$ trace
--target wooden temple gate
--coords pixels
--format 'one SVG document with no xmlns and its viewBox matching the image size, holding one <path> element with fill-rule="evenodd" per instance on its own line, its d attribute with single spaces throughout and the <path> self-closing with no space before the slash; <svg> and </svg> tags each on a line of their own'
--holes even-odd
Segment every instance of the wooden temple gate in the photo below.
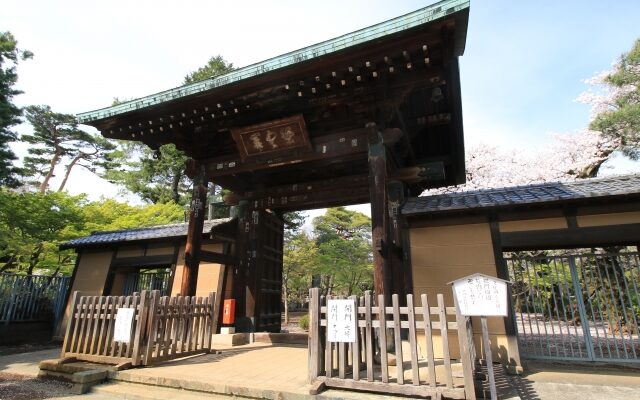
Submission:
<svg viewBox="0 0 640 400">
<path fill-rule="evenodd" d="M 406 196 L 418 196 L 424 189 L 462 183 L 465 179 L 462 119 L 458 57 L 464 52 L 469 6 L 468 0 L 445 0 L 412 13 L 340 37 L 205 80 L 78 116 L 79 122 L 97 127 L 106 138 L 141 141 L 153 149 L 172 142 L 190 157 L 186 172 L 194 181 L 181 295 L 195 295 L 199 263 L 208 256 L 200 248 L 208 182 L 226 189 L 225 202 L 237 208 L 238 233 L 231 254 L 235 255 L 227 271 L 233 298 L 238 301 L 236 311 L 242 330 L 280 330 L 275 316 L 279 311 L 281 271 L 281 223 L 270 224 L 283 212 L 371 202 L 375 293 L 400 295 L 401 304 L 413 290 L 406 228 L 398 212 Z M 264 229 L 253 223 L 254 217 L 272 227 Z"/>
<path fill-rule="evenodd" d="M 425 189 L 464 183 L 465 179 L 462 116 L 458 59 L 464 52 L 469 8 L 469 0 L 444 0 L 409 14 L 213 78 L 77 116 L 80 123 L 94 126 L 107 138 L 141 141 L 153 149 L 172 143 L 190 157 L 186 172 L 194 181 L 181 294 L 195 295 L 200 260 L 208 258 L 200 248 L 208 182 L 226 189 L 225 202 L 236 207 L 237 233 L 230 254 L 234 255 L 225 276 L 232 290 L 221 290 L 221 296 L 235 298 L 239 331 L 280 331 L 279 319 L 282 275 L 282 212 L 371 202 L 373 259 L 375 292 L 390 306 L 393 293 L 398 295 L 399 306 L 407 308 L 406 296 L 414 291 L 406 224 L 398 213 L 406 196 L 417 196 Z"/>
</svg>

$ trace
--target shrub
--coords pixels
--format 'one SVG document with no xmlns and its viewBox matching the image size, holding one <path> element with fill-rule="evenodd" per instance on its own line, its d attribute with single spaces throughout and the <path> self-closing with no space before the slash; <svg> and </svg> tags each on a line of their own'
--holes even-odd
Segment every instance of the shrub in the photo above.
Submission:
<svg viewBox="0 0 640 400">
<path fill-rule="evenodd" d="M 309 316 L 307 313 L 306 315 L 302 316 L 299 321 L 299 326 L 301 329 L 308 330 L 309 328 Z"/>
</svg>

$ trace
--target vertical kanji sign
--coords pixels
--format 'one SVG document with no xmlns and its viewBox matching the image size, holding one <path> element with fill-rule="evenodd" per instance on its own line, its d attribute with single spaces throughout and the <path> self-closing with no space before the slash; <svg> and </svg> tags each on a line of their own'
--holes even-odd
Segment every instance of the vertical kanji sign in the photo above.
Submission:
<svg viewBox="0 0 640 400">
<path fill-rule="evenodd" d="M 329 299 L 327 302 L 327 330 L 329 342 L 347 342 L 352 343 L 356 341 L 356 334 L 357 312 L 355 300 L 349 299 Z"/>
</svg>

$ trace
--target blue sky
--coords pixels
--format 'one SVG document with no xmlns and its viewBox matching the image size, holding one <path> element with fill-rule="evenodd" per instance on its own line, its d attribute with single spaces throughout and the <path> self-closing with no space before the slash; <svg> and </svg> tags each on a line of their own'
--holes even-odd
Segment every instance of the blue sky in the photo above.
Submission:
<svg viewBox="0 0 640 400">
<path fill-rule="evenodd" d="M 588 87 L 581 81 L 611 67 L 611 63 L 623 52 L 631 48 L 634 40 L 640 36 L 639 22 L 640 1 L 615 1 L 615 8 L 612 2 L 590 1 L 472 1 L 466 51 L 461 60 L 462 70 L 463 109 L 465 120 L 465 132 L 469 141 L 490 139 L 523 146 L 547 142 L 549 132 L 572 132 L 588 125 L 589 108 L 573 100 Z"/>
<path fill-rule="evenodd" d="M 15 100 L 19 105 L 50 104 L 56 112 L 75 113 L 106 107 L 114 97 L 124 98 L 139 97 L 179 85 L 186 73 L 204 64 L 210 56 L 220 54 L 237 66 L 243 66 L 377 23 L 428 5 L 430 1 L 329 0 L 319 1 L 236 1 L 232 2 L 143 0 L 137 1 L 114 0 L 99 2 L 72 0 L 49 1 L 3 0 L 0 29 L 12 31 L 22 47 L 35 52 L 35 58 L 19 66 L 19 88 L 26 92 Z M 576 131 L 588 125 L 589 107 L 573 100 L 588 87 L 581 81 L 605 69 L 640 36 L 640 1 L 514 1 L 472 0 L 465 55 L 461 59 L 462 94 L 466 142 L 470 144 L 483 142 L 522 147 L 540 146 L 549 141 L 549 133 Z M 113 196 L 116 189 L 79 170 L 72 174 L 69 190 L 73 192 L 85 191 L 90 181 L 93 192 Z M 16 146 L 18 153 L 24 152 L 24 147 Z"/>
</svg>

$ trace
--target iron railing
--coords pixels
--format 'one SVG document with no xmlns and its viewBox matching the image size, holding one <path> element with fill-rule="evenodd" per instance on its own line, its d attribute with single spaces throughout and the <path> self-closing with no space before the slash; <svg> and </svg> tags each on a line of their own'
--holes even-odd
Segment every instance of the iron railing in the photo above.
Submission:
<svg viewBox="0 0 640 400">
<path fill-rule="evenodd" d="M 144 290 L 152 291 L 155 290 L 159 290 L 161 296 L 167 296 L 169 291 L 170 272 L 145 272 L 141 273 L 131 273 L 126 275 L 123 292 L 123 295 L 128 296 L 136 292 L 140 292 Z"/>
<path fill-rule="evenodd" d="M 12 322 L 23 321 L 50 320 L 56 326 L 63 312 L 66 293 L 69 288 L 70 278 L 65 276 L 37 276 L 31 275 L 27 276 L 2 273 L 0 277 L 0 323 L 8 324 Z"/>
<path fill-rule="evenodd" d="M 613 252 L 599 253 L 587 252 L 568 255 L 547 255 L 532 257 L 512 257 L 506 259 L 512 284 L 513 314 L 518 335 L 521 355 L 525 358 L 601 361 L 640 362 L 639 324 L 640 318 L 640 265 L 638 252 Z"/>
</svg>

